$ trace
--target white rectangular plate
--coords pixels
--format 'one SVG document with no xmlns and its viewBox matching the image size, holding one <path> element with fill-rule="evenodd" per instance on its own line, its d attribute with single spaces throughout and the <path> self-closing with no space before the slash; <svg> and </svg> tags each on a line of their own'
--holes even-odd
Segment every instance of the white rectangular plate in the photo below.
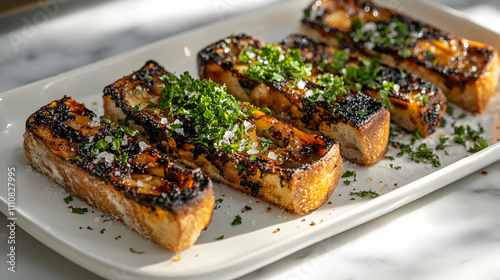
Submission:
<svg viewBox="0 0 500 280">
<path fill-rule="evenodd" d="M 167 69 L 178 74 L 188 70 L 196 77 L 196 53 L 206 45 L 234 33 L 244 32 L 264 41 L 275 42 L 298 30 L 302 11 L 311 1 L 297 0 L 274 6 L 264 10 L 163 40 L 136 50 L 0 94 L 0 158 L 1 182 L 7 182 L 7 167 L 16 167 L 16 211 L 17 223 L 33 236 L 67 258 L 87 269 L 106 278 L 129 279 L 134 276 L 140 279 L 183 279 L 234 278 L 259 268 L 314 243 L 382 215 L 465 176 L 499 159 L 500 155 L 500 143 L 495 144 L 476 154 L 468 154 L 465 148 L 448 140 L 447 156 L 439 150 L 442 167 L 437 168 L 425 163 L 410 162 L 405 156 L 394 161 L 384 160 L 372 167 L 361 167 L 346 163 L 343 169 L 357 171 L 356 182 L 351 176 L 349 186 L 341 182 L 328 203 L 308 215 L 295 216 L 253 198 L 216 185 L 218 202 L 212 222 L 193 247 L 179 254 L 180 261 L 173 261 L 174 253 L 161 248 L 130 230 L 117 221 L 109 221 L 106 216 L 96 210 L 80 215 L 69 213 L 68 206 L 86 207 L 82 202 L 76 200 L 67 205 L 63 200 L 68 194 L 49 180 L 31 169 L 26 160 L 22 148 L 25 121 L 29 115 L 44 105 L 65 95 L 71 96 L 101 114 L 101 92 L 105 86 L 141 67 L 146 60 L 155 59 Z M 398 6 L 394 7 L 417 17 L 432 14 L 433 23 L 457 34 L 500 47 L 499 35 L 467 21 L 454 11 L 419 1 L 404 1 Z M 491 141 L 499 119 L 495 114 L 500 111 L 498 94 L 484 115 L 476 116 L 467 114 L 467 118 L 457 120 L 457 124 L 468 124 L 476 129 L 479 121 L 485 129 L 485 136 Z M 438 144 L 438 135 L 452 134 L 451 118 L 447 115 L 448 125 L 424 141 L 431 148 Z M 381 195 L 376 198 L 360 198 L 349 193 L 370 189 Z M 9 216 L 7 191 L 1 191 L 2 213 Z M 242 225 L 230 226 L 236 215 L 242 216 Z M 395 156 L 399 151 L 391 146 L 388 155 Z M 408 141 L 410 136 L 402 135 L 397 141 Z M 253 210 L 241 212 L 245 206 L 250 206 Z M 389 165 L 401 166 L 400 170 L 392 169 Z M 460 109 L 455 109 L 455 117 L 462 113 Z"/>
</svg>

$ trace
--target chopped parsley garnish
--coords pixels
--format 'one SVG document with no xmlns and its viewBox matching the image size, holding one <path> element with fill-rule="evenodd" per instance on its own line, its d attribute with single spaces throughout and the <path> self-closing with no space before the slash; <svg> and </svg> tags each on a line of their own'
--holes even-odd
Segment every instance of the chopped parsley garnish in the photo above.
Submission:
<svg viewBox="0 0 500 280">
<path fill-rule="evenodd" d="M 216 240 L 220 240 L 224 239 L 224 235 L 222 235 L 218 237 L 217 236 Z"/>
<path fill-rule="evenodd" d="M 425 95 L 424 93 L 420 92 L 419 93 L 415 95 L 415 98 L 421 101 L 424 106 L 428 105 L 428 101 L 429 95 Z"/>
<path fill-rule="evenodd" d="M 412 133 L 411 143 L 412 141 L 412 143 L 416 141 L 417 140 L 422 139 L 422 136 L 418 130 L 419 129 L 415 129 Z"/>
<path fill-rule="evenodd" d="M 344 185 L 348 185 L 346 186 L 350 185 L 351 181 L 347 180 L 345 180 L 343 181 Z"/>
<path fill-rule="evenodd" d="M 81 208 L 70 206 L 67 208 L 71 209 L 71 213 L 82 214 L 84 214 L 88 212 L 88 209 L 86 208 Z"/>
<path fill-rule="evenodd" d="M 273 142 L 273 141 L 263 137 L 260 138 L 261 142 L 261 152 L 263 153 L 269 148 L 270 144 L 274 143 Z"/>
<path fill-rule="evenodd" d="M 385 82 L 387 83 L 383 83 L 381 88 L 377 89 L 379 90 L 379 94 L 380 102 L 387 108 L 391 109 L 394 107 L 393 106 L 388 97 L 391 92 L 391 90 L 394 90 L 394 83 L 392 82 Z"/>
<path fill-rule="evenodd" d="M 482 138 L 477 139 L 477 140 L 474 144 L 474 146 L 469 149 L 468 148 L 468 152 L 473 153 L 477 152 L 489 146 L 487 140 L 481 137 Z"/>
<path fill-rule="evenodd" d="M 346 66 L 350 58 L 346 53 L 339 51 L 333 53 L 331 63 L 322 62 L 317 65 L 318 69 L 323 72 L 327 71 L 332 73 L 326 73 L 318 75 L 315 79 L 310 79 L 312 76 L 312 64 L 303 62 L 298 49 L 288 49 L 286 54 L 281 47 L 276 45 L 267 44 L 263 49 L 258 49 L 248 46 L 244 46 L 241 51 L 238 58 L 240 62 L 248 64 L 249 68 L 243 72 L 249 79 L 260 83 L 266 81 L 270 82 L 277 86 L 286 80 L 291 80 L 294 88 L 298 88 L 304 91 L 304 95 L 314 102 L 326 102 L 328 106 L 332 107 L 337 105 L 337 98 L 349 93 L 351 91 L 361 91 L 364 86 L 379 90 L 381 102 L 388 108 L 393 108 L 387 97 L 394 88 L 394 83 L 390 82 L 382 83 L 376 87 L 374 82 L 377 78 L 380 68 L 378 59 L 365 58 L 360 61 L 359 65 Z M 316 80 L 315 84 L 311 83 L 312 80 Z M 360 111 L 361 115 L 366 112 Z"/>
<path fill-rule="evenodd" d="M 447 104 L 446 110 L 446 114 L 448 114 L 448 115 L 453 117 L 454 112 L 454 108 L 448 103 Z"/>
<path fill-rule="evenodd" d="M 395 161 L 395 158 L 392 156 L 386 156 L 383 158 L 390 160 L 391 161 Z"/>
<path fill-rule="evenodd" d="M 392 47 L 396 47 L 402 49 L 401 56 L 404 57 L 410 57 L 411 51 L 407 48 L 415 43 L 418 38 L 420 30 L 416 30 L 416 32 L 412 33 L 407 23 L 401 21 L 395 17 L 391 17 L 388 22 L 370 22 L 362 23 L 359 17 L 352 18 L 352 31 L 350 34 L 351 38 L 356 42 L 363 42 L 366 48 L 371 50 L 375 47 L 383 47 L 387 48 Z"/>
<path fill-rule="evenodd" d="M 397 157 L 402 157 L 405 153 L 409 155 L 411 160 L 414 161 L 430 162 L 429 163 L 436 167 L 440 167 L 441 165 L 439 158 L 431 149 L 427 147 L 426 143 L 422 143 L 414 150 L 408 145 L 403 144 L 399 144 L 400 148 L 400 152 L 397 155 Z"/>
<path fill-rule="evenodd" d="M 442 137 L 440 138 L 439 139 L 440 143 L 437 145 L 435 149 L 438 150 L 443 150 L 450 145 L 445 145 L 445 144 L 448 139 L 448 137 Z"/>
<path fill-rule="evenodd" d="M 93 157 L 97 157 L 96 161 L 101 159 L 101 153 L 107 150 L 110 150 L 114 160 L 121 162 L 125 165 L 127 165 L 129 156 L 127 152 L 121 150 L 121 146 L 128 144 L 127 136 L 125 135 L 135 136 L 138 132 L 125 127 L 123 128 L 120 126 L 101 116 L 100 121 L 108 124 L 111 129 L 109 135 L 101 135 L 105 137 L 102 139 L 98 139 L 94 136 L 91 137 L 97 139 L 84 144 L 81 149 L 83 151 L 90 150 L 90 155 Z"/>
<path fill-rule="evenodd" d="M 371 190 L 366 191 L 352 192 L 350 192 L 350 195 L 354 195 L 358 196 L 362 198 L 369 196 L 370 197 L 375 198 L 379 196 L 379 194 L 375 192 L 370 189 Z"/>
<path fill-rule="evenodd" d="M 232 226 L 241 225 L 242 223 L 242 219 L 240 215 L 236 215 L 235 219 L 233 220 L 231 224 Z"/>
<path fill-rule="evenodd" d="M 188 72 L 184 72 L 178 79 L 174 74 L 168 73 L 160 77 L 165 84 L 158 108 L 166 111 L 169 117 L 175 116 L 187 119 L 194 128 L 197 134 L 194 142 L 208 146 L 210 141 L 216 147 L 220 148 L 224 151 L 235 152 L 239 150 L 245 129 L 243 122 L 251 116 L 255 108 L 245 103 L 243 104 L 238 101 L 231 95 L 227 94 L 225 86 L 221 86 L 211 80 L 197 80 L 190 76 Z M 183 134 L 181 129 L 184 125 L 181 121 L 177 120 L 178 121 L 168 125 L 170 135 L 174 132 Z"/>
<path fill-rule="evenodd" d="M 400 166 L 395 166 L 392 164 L 390 164 L 390 168 L 392 169 L 399 170 L 403 167 Z"/>
<path fill-rule="evenodd" d="M 366 109 L 362 110 L 358 110 L 356 113 L 360 116 L 362 117 L 363 116 L 367 115 L 370 111 Z"/>
<path fill-rule="evenodd" d="M 93 228 L 89 226 L 88 225 L 87 230 L 93 230 Z"/>
<path fill-rule="evenodd" d="M 65 196 L 64 201 L 67 205 L 68 204 L 72 201 L 73 201 L 73 197 L 70 195 L 66 197 Z"/>
<path fill-rule="evenodd" d="M 310 100 L 317 102 L 318 101 L 322 101 L 326 102 L 329 106 L 333 106 L 338 105 L 337 98 L 344 95 L 348 93 L 348 89 L 346 87 L 344 83 L 344 79 L 339 76 L 336 76 L 332 74 L 323 74 L 318 76 L 318 81 L 315 83 L 321 87 L 316 89 L 312 92 L 314 93 L 310 96 Z"/>
<path fill-rule="evenodd" d="M 341 177 L 344 178 L 353 177 L 353 181 L 356 181 L 356 171 L 354 171 L 346 170 L 342 175 Z"/>
<path fill-rule="evenodd" d="M 245 169 L 245 165 L 241 163 L 238 163 L 238 164 L 236 168 L 237 171 L 241 171 Z"/>
<path fill-rule="evenodd" d="M 465 146 L 467 141 L 471 140 L 472 141 L 477 141 L 483 138 L 479 135 L 483 133 L 484 133 L 484 128 L 478 122 L 478 130 L 473 129 L 468 125 L 464 127 L 465 126 L 455 126 L 453 123 L 454 132 L 456 136 L 452 139 L 457 143 L 461 144 Z"/>
<path fill-rule="evenodd" d="M 100 150 L 104 150 L 108 148 L 109 144 L 106 140 L 102 139 L 98 140 L 98 141 L 95 146 L 95 149 Z"/>
<path fill-rule="evenodd" d="M 246 74 L 247 74 L 250 79 L 258 82 L 262 82 L 267 79 L 273 83 L 280 83 L 287 79 L 298 80 L 307 78 L 311 75 L 312 67 L 311 63 L 304 63 L 297 49 L 291 49 L 289 53 L 286 56 L 280 46 L 269 44 L 266 45 L 263 49 L 257 49 L 247 46 L 244 47 L 240 53 L 239 60 L 244 63 L 249 63 L 249 68 Z"/>
<path fill-rule="evenodd" d="M 100 230 L 100 234 L 104 234 L 104 233 L 106 229 L 104 228 Z"/>
<path fill-rule="evenodd" d="M 276 45 L 267 44 L 263 49 L 256 49 L 251 47 L 245 46 L 240 53 L 239 57 L 239 61 L 243 63 L 248 63 L 249 69 L 243 72 L 250 79 L 260 83 L 266 80 L 271 82 L 276 86 L 287 79 L 292 80 L 294 87 L 302 89 L 306 92 L 306 96 L 313 102 L 323 101 L 330 105 L 336 105 L 337 97 L 348 93 L 348 89 L 344 84 L 343 78 L 329 74 L 318 75 L 316 85 L 311 90 L 307 86 L 305 80 L 312 76 L 312 64 L 303 62 L 298 49 L 289 49 L 286 55 L 281 47 Z"/>
<path fill-rule="evenodd" d="M 407 48 L 405 48 L 403 49 L 402 50 L 400 55 L 402 56 L 400 57 L 407 58 L 411 56 L 411 50 Z"/>
<path fill-rule="evenodd" d="M 122 119 L 118 119 L 117 123 L 119 123 L 117 124 L 123 127 L 127 127 L 131 124 L 128 122 L 132 120 L 132 118 L 128 116 L 126 118 Z"/>
<path fill-rule="evenodd" d="M 351 90 L 359 92 L 365 87 L 378 90 L 379 97 L 384 106 L 388 108 L 393 108 L 393 107 L 388 97 L 391 91 L 395 91 L 395 86 L 393 82 L 381 81 L 379 73 L 380 70 L 379 65 L 379 60 L 375 58 L 364 58 L 357 64 L 346 66 L 347 63 L 350 57 L 345 53 L 337 50 L 334 54 L 330 63 L 323 62 L 318 65 L 318 69 L 325 71 L 329 71 L 341 77 L 344 83 L 344 87 L 347 91 L 351 91 Z M 377 80 L 377 84 L 373 82 Z"/>
</svg>

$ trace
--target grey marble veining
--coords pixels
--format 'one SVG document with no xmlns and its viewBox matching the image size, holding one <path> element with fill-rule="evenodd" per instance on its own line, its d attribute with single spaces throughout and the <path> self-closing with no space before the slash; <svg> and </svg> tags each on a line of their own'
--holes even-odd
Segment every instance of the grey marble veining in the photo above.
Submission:
<svg viewBox="0 0 500 280">
<path fill-rule="evenodd" d="M 500 280 L 500 161 L 480 171 L 377 219 L 322 241 L 243 277 L 241 279 L 471 279 Z M 158 0 L 142 1 L 79 1 L 59 0 L 60 6 L 48 11 L 39 6 L 24 12 L 0 18 L 0 92 L 4 91 L 136 48 L 159 39 L 230 17 L 280 1 L 245 1 L 239 0 L 185 1 L 181 4 Z M 19 273 L 13 275 L 0 268 L 0 279 L 99 279 L 96 275 L 72 263 L 18 229 L 18 240 L 22 240 L 19 250 Z M 446 4 L 462 10 L 475 20 L 500 32 L 500 3 L 495 0 L 472 1 L 468 0 L 453 1 L 441 0 Z M 7 235 L 3 227 L 0 231 L 0 238 Z M 5 264 L 5 255 L 1 254 L 0 261 Z"/>
<path fill-rule="evenodd" d="M 315 245 L 300 251 L 272 265 L 241 278 L 246 279 L 467 279 L 500 279 L 500 271 L 497 266 L 500 262 L 500 220 L 497 215 L 500 211 L 500 184 L 494 182 L 500 174 L 500 161 L 483 170 L 489 173 L 484 176 L 480 171 L 397 210 L 370 222 L 320 242 Z"/>
<path fill-rule="evenodd" d="M 89 1 L 59 0 L 50 2 L 47 6 L 38 5 L 26 11 L 0 18 L 0 92 L 8 90 L 88 64 L 147 44 L 166 37 L 214 22 L 218 21 L 283 1 L 279 0 L 266 1 L 262 0 L 245 1 L 237 0 L 223 0 L 209 1 L 187 0 L 180 4 L 174 4 L 169 1 L 154 0 L 142 1 Z"/>
</svg>

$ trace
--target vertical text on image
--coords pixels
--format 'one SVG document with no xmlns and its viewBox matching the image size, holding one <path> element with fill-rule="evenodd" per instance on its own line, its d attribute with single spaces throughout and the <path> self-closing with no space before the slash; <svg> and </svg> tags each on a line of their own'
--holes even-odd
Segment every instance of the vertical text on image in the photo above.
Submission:
<svg viewBox="0 0 500 280">
<path fill-rule="evenodd" d="M 16 168 L 13 166 L 7 168 L 7 200 L 8 204 L 7 221 L 7 226 L 9 230 L 8 239 L 8 249 L 7 258 L 8 270 L 12 272 L 16 272 L 16 223 L 17 219 L 16 214 Z"/>
</svg>

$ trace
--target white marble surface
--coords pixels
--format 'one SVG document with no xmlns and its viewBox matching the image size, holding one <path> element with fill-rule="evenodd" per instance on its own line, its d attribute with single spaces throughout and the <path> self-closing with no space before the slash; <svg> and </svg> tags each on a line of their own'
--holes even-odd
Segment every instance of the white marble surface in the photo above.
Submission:
<svg viewBox="0 0 500 280">
<path fill-rule="evenodd" d="M 311 246 L 241 278 L 244 279 L 496 279 L 500 279 L 500 186 L 500 161 L 484 169 L 486 175 L 479 171 L 463 179 L 382 217 Z M 21 86 L 143 45 L 174 34 L 282 1 L 278 0 L 269 1 L 217 0 L 206 1 L 186 0 L 181 3 L 168 1 L 61 1 L 57 4 L 43 8 L 39 6 L 21 13 L 0 17 L 0 92 Z M 16 235 L 18 243 L 18 271 L 12 274 L 6 270 L 6 242 L 7 230 L 3 225 L 0 229 L 0 279 L 99 279 L 99 277 L 65 259 L 18 228 Z M 484 1 L 461 1 L 441 0 L 446 4 L 463 11 L 474 20 L 500 33 L 500 3 L 494 0 Z M 5 216 L 1 215 L 0 219 L 6 221 Z"/>
</svg>

